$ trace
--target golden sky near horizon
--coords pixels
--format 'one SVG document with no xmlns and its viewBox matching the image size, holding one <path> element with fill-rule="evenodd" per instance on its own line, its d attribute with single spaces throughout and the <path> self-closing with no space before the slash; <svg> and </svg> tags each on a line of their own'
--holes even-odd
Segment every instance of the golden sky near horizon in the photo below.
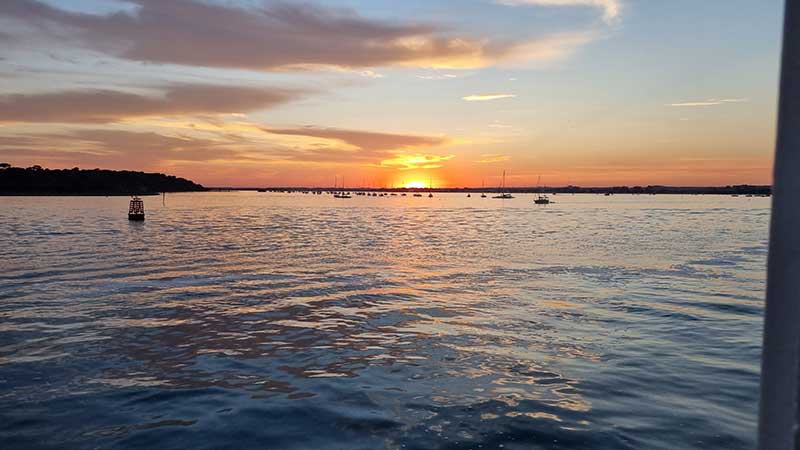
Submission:
<svg viewBox="0 0 800 450">
<path fill-rule="evenodd" d="M 185 177 L 208 186 L 321 186 L 343 181 L 347 186 L 382 187 L 432 184 L 436 187 L 496 186 L 504 169 L 510 186 L 551 185 L 688 185 L 769 184 L 771 179 L 782 2 L 774 0 L 648 2 L 643 0 L 322 0 L 307 2 L 256 0 L 118 0 L 5 0 L 0 5 L 0 161 L 22 166 L 102 168 L 158 171 Z"/>
</svg>

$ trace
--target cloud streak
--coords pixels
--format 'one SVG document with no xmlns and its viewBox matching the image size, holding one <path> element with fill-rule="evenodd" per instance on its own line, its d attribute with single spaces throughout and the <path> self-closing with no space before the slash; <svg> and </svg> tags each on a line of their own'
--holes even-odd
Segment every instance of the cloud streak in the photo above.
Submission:
<svg viewBox="0 0 800 450">
<path fill-rule="evenodd" d="M 481 154 L 480 159 L 473 162 L 480 163 L 493 163 L 507 161 L 511 159 L 511 155 L 495 154 Z"/>
<path fill-rule="evenodd" d="M 704 107 L 715 106 L 733 103 L 742 103 L 750 101 L 746 98 L 729 98 L 725 99 L 711 99 L 700 101 L 682 102 L 666 104 L 665 106 L 678 107 Z"/>
<path fill-rule="evenodd" d="M 4 154 L 14 157 L 26 157 L 35 161 L 64 166 L 78 164 L 88 167 L 130 168 L 131 167 L 156 169 L 165 163 L 181 162 L 240 161 L 244 156 L 243 151 L 226 146 L 229 142 L 186 136 L 166 136 L 158 133 L 121 130 L 95 129 L 82 129 L 69 132 L 20 136 L 0 136 L 0 155 Z"/>
<path fill-rule="evenodd" d="M 366 166 L 404 170 L 415 169 L 428 169 L 442 167 L 442 162 L 452 159 L 452 155 L 444 156 L 425 153 L 406 154 L 410 150 L 416 150 L 439 146 L 450 142 L 449 137 L 390 133 L 334 128 L 311 127 L 273 129 L 265 128 L 264 131 L 276 135 L 301 137 L 306 139 L 302 144 L 284 153 L 291 160 L 322 163 L 349 164 L 355 163 Z"/>
<path fill-rule="evenodd" d="M 619 0 L 496 0 L 496 3 L 512 6 L 534 5 L 541 6 L 587 6 L 597 8 L 603 10 L 603 19 L 607 21 L 611 21 L 615 19 L 619 16 L 621 9 L 621 5 Z"/>
<path fill-rule="evenodd" d="M 230 7 L 193 0 L 130 0 L 137 8 L 104 15 L 82 13 L 63 10 L 35 0 L 3 0 L 0 4 L 0 16 L 11 19 L 68 44 L 67 39 L 84 47 L 122 58 L 141 62 L 266 71 L 323 67 L 335 67 L 353 69 L 389 66 L 444 68 L 475 68 L 518 59 L 546 60 L 561 56 L 580 43 L 562 36 L 546 35 L 536 39 L 511 41 L 455 34 L 448 28 L 431 24 L 408 24 L 364 18 L 351 11 L 304 4 L 271 3 L 265 7 L 247 8 Z"/>
<path fill-rule="evenodd" d="M 273 129 L 265 128 L 264 131 L 272 134 L 302 136 L 338 141 L 366 151 L 383 151 L 443 145 L 449 140 L 442 136 L 431 136 L 404 134 L 398 134 L 353 130 L 336 128 L 302 127 L 303 128 Z"/>
<path fill-rule="evenodd" d="M 384 167 L 397 168 L 401 170 L 434 169 L 443 167 L 443 162 L 453 159 L 455 155 L 436 155 L 416 153 L 418 154 L 403 155 L 399 155 L 393 158 L 381 161 L 380 166 Z"/>
<path fill-rule="evenodd" d="M 159 116 L 180 116 L 196 114 L 227 114 L 248 112 L 278 106 L 300 97 L 305 93 L 298 90 L 275 88 L 268 89 L 194 84 L 169 85 L 156 95 L 145 95 L 113 90 L 78 90 L 30 94 L 16 94 L 0 96 L 0 123 L 27 122 L 50 123 L 111 123 L 135 118 Z"/>
<path fill-rule="evenodd" d="M 462 100 L 470 102 L 481 101 L 491 101 L 495 100 L 504 99 L 514 98 L 517 96 L 514 94 L 475 94 L 462 97 Z"/>
</svg>

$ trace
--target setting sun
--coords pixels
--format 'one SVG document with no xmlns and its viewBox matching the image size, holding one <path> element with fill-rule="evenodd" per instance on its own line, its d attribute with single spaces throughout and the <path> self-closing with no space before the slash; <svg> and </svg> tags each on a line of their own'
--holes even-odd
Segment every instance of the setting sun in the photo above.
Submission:
<svg viewBox="0 0 800 450">
<path fill-rule="evenodd" d="M 404 187 L 406 188 L 413 189 L 418 189 L 427 187 L 427 184 L 421 181 L 415 180 L 405 183 Z"/>
</svg>

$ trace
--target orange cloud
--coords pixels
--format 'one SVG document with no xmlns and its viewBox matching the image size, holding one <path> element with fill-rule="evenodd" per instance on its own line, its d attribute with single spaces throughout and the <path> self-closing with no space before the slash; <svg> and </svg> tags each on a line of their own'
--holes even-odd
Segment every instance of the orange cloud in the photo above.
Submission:
<svg viewBox="0 0 800 450">
<path fill-rule="evenodd" d="M 129 169 L 133 167 L 143 169 L 158 169 L 163 163 L 171 161 L 182 161 L 201 162 L 242 160 L 247 158 L 241 150 L 229 147 L 230 142 L 183 136 L 167 136 L 151 132 L 140 132 L 116 130 L 81 129 L 66 133 L 22 136 L 0 136 L 0 154 L 34 161 L 43 165 L 98 167 Z"/>
<path fill-rule="evenodd" d="M 493 154 L 482 154 L 480 159 L 474 162 L 481 163 L 491 163 L 507 161 L 511 159 L 511 155 Z"/>
<path fill-rule="evenodd" d="M 271 129 L 265 128 L 264 131 L 274 134 L 304 136 L 336 140 L 353 146 L 359 149 L 372 151 L 394 150 L 417 147 L 427 147 L 441 145 L 449 140 L 443 136 L 430 136 L 403 134 L 399 134 L 332 128 L 308 127 L 280 129 Z"/>
<path fill-rule="evenodd" d="M 442 162 L 447 161 L 454 158 L 454 155 L 436 155 L 416 153 L 418 154 L 404 155 L 399 155 L 393 158 L 381 161 L 380 166 L 385 167 L 395 167 L 401 170 L 424 169 L 434 169 L 442 167 Z"/>
</svg>

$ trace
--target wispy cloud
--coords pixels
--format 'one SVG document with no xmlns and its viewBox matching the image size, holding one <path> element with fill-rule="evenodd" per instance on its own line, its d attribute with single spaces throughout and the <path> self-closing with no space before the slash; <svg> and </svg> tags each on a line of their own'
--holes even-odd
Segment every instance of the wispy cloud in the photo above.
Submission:
<svg viewBox="0 0 800 450">
<path fill-rule="evenodd" d="M 79 123 L 112 123 L 134 118 L 160 116 L 180 116 L 196 114 L 226 114 L 248 112 L 273 107 L 303 96 L 303 91 L 275 88 L 271 89 L 194 84 L 177 84 L 164 87 L 152 96 L 122 91 L 92 89 L 30 94 L 16 94 L 0 96 L 0 122 Z"/>
<path fill-rule="evenodd" d="M 496 0 L 496 3 L 512 6 L 530 5 L 551 6 L 588 6 L 598 8 L 602 10 L 604 20 L 609 21 L 616 19 L 619 15 L 621 10 L 621 4 L 619 0 Z"/>
<path fill-rule="evenodd" d="M 384 75 L 371 70 L 363 70 L 358 72 L 358 75 L 367 78 L 384 78 Z"/>
<path fill-rule="evenodd" d="M 570 56 L 579 48 L 597 39 L 597 33 L 590 31 L 566 32 L 553 33 L 533 40 L 517 43 L 505 50 L 502 56 L 494 63 L 499 65 L 516 66 L 528 63 L 549 63 L 562 60 Z"/>
<path fill-rule="evenodd" d="M 746 98 L 728 98 L 724 99 L 710 99 L 699 101 L 680 102 L 667 104 L 664 106 L 679 107 L 702 107 L 715 106 L 732 103 L 742 103 L 750 101 Z"/>
<path fill-rule="evenodd" d="M 511 155 L 497 154 L 481 154 L 479 160 L 473 162 L 480 163 L 491 163 L 507 161 L 511 159 Z"/>
<path fill-rule="evenodd" d="M 132 167 L 154 169 L 167 162 L 201 162 L 241 160 L 246 157 L 241 149 L 235 148 L 230 140 L 214 140 L 189 136 L 168 136 L 152 132 L 141 132 L 122 130 L 96 129 L 82 129 L 63 133 L 43 134 L 20 136 L 0 136 L 0 155 L 6 154 L 17 157 L 26 157 L 41 162 L 64 166 L 80 164 L 95 167 L 128 168 Z"/>
<path fill-rule="evenodd" d="M 381 161 L 380 166 L 385 167 L 393 167 L 402 170 L 427 169 L 433 169 L 442 167 L 444 162 L 454 158 L 454 155 L 437 155 L 417 153 L 418 154 L 403 155 L 405 154 L 398 155 L 393 158 Z"/>
<path fill-rule="evenodd" d="M 511 98 L 515 98 L 517 96 L 514 94 L 475 94 L 462 97 L 462 100 L 471 102 L 476 101 L 489 101 L 503 99 Z"/>
<path fill-rule="evenodd" d="M 400 134 L 366 131 L 335 128 L 309 127 L 293 128 L 275 129 L 265 128 L 264 131 L 273 134 L 311 137 L 339 141 L 353 146 L 359 149 L 374 151 L 397 150 L 410 148 L 438 146 L 445 143 L 449 140 L 443 136 L 431 136 L 408 134 Z"/>
<path fill-rule="evenodd" d="M 446 80 L 459 78 L 463 76 L 458 74 L 448 73 L 433 73 L 435 74 L 419 75 L 415 76 L 420 79 L 429 80 Z"/>
</svg>

